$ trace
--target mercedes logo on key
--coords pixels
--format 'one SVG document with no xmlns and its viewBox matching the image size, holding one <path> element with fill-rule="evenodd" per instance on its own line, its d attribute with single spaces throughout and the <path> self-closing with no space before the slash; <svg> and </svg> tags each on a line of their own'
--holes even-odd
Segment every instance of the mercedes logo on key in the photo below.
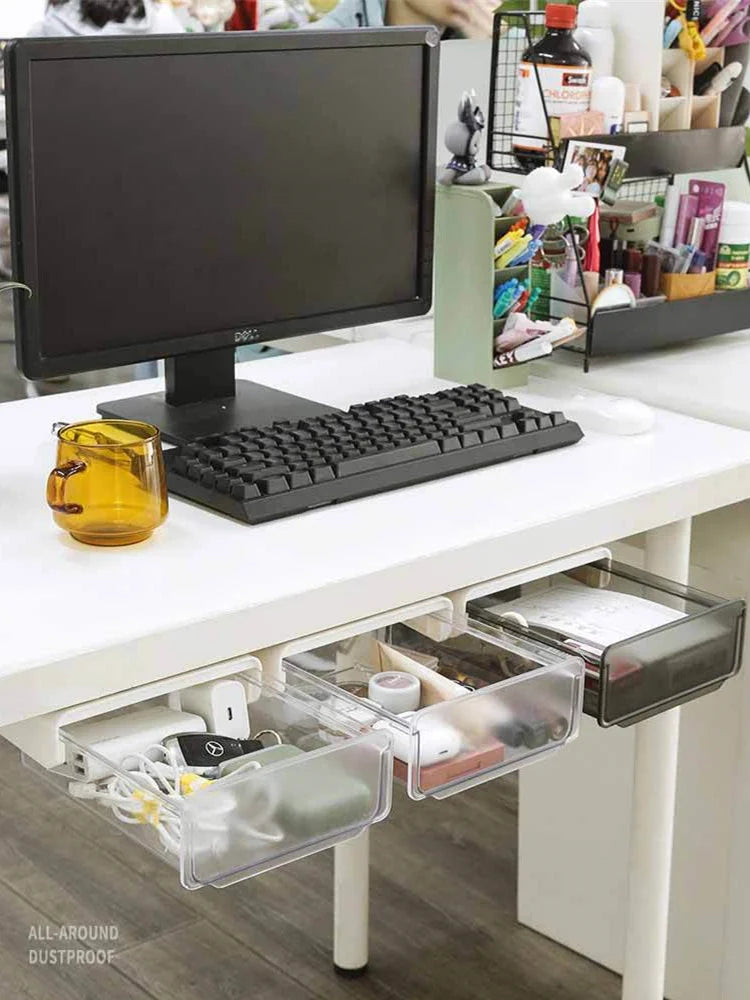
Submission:
<svg viewBox="0 0 750 1000">
<path fill-rule="evenodd" d="M 211 757 L 221 757 L 224 753 L 224 747 L 219 743 L 215 741 L 210 741 L 205 744 L 205 750 Z"/>
</svg>

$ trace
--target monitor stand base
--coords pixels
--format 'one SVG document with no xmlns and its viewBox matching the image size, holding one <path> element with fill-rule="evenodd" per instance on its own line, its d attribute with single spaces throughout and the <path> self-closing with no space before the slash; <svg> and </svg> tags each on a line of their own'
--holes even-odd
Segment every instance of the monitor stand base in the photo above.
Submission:
<svg viewBox="0 0 750 1000">
<path fill-rule="evenodd" d="M 277 421 L 293 421 L 341 412 L 336 409 L 248 381 L 238 380 L 235 384 L 235 395 L 208 399 L 176 405 L 168 404 L 163 392 L 104 402 L 96 408 L 104 418 L 138 420 L 152 424 L 160 429 L 164 442 L 177 444 L 209 435 L 226 433 L 245 427 L 262 427 Z"/>
</svg>

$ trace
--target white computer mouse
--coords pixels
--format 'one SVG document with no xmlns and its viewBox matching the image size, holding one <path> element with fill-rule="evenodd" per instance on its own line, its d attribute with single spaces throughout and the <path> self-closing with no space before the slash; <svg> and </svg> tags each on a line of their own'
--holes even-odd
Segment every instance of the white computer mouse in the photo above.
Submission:
<svg viewBox="0 0 750 1000">
<path fill-rule="evenodd" d="M 602 395 L 578 395 L 564 405 L 565 412 L 569 419 L 579 423 L 584 431 L 588 430 L 613 435 L 635 435 L 647 433 L 653 429 L 657 416 L 652 408 L 636 400 Z"/>
</svg>

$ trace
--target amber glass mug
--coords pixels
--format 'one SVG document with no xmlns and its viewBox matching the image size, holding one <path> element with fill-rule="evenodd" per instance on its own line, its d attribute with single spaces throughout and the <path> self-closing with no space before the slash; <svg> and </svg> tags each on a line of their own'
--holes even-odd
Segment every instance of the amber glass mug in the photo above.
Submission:
<svg viewBox="0 0 750 1000">
<path fill-rule="evenodd" d="M 58 432 L 57 466 L 48 477 L 47 499 L 56 523 L 80 542 L 101 546 L 128 545 L 145 540 L 165 521 L 168 511 L 166 479 L 159 431 L 153 425 L 125 420 L 89 421 L 61 427 Z"/>
</svg>

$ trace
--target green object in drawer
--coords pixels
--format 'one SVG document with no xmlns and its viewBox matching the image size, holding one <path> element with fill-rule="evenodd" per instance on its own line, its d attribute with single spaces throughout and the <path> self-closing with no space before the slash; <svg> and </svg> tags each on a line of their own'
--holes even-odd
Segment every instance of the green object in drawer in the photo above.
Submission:
<svg viewBox="0 0 750 1000">
<path fill-rule="evenodd" d="M 349 774 L 340 767 L 327 754 L 314 761 L 310 761 L 302 774 L 292 767 L 279 772 L 278 790 L 279 802 L 274 819 L 284 831 L 298 837 L 313 838 L 327 835 L 333 830 L 344 830 L 368 821 L 372 810 L 372 793 L 366 784 Z"/>
</svg>

